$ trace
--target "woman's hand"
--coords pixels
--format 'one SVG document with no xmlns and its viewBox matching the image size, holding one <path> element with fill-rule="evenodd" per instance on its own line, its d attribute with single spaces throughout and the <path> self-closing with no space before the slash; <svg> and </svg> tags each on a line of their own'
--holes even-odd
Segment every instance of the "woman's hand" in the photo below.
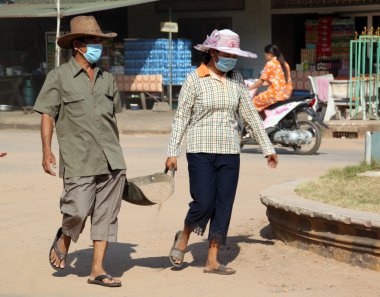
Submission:
<svg viewBox="0 0 380 297">
<path fill-rule="evenodd" d="M 263 81 L 260 77 L 259 79 L 257 79 L 255 83 L 254 83 L 249 86 L 249 90 L 251 90 L 256 89 L 262 85 Z"/>
<path fill-rule="evenodd" d="M 174 170 L 177 170 L 177 158 L 175 157 L 168 157 L 165 163 L 165 166 L 167 170 L 171 170 L 171 168 L 174 168 Z"/>
<path fill-rule="evenodd" d="M 267 163 L 270 168 L 275 168 L 277 167 L 278 161 L 277 154 L 271 154 L 267 156 Z"/>
</svg>

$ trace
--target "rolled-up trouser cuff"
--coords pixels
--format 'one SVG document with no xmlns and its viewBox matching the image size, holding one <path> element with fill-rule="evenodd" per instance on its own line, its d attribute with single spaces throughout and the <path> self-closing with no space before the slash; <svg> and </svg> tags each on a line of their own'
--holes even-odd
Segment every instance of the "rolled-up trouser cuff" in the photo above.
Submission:
<svg viewBox="0 0 380 297">
<path fill-rule="evenodd" d="M 67 236 L 71 238 L 72 241 L 76 243 L 78 241 L 80 233 L 76 232 L 72 232 L 72 230 L 68 229 L 69 230 L 65 229 L 65 226 L 63 226 L 62 229 L 62 233 Z"/>
<path fill-rule="evenodd" d="M 117 242 L 117 235 L 97 234 L 91 234 L 91 240 L 94 241 L 102 241 L 113 242 Z"/>
</svg>

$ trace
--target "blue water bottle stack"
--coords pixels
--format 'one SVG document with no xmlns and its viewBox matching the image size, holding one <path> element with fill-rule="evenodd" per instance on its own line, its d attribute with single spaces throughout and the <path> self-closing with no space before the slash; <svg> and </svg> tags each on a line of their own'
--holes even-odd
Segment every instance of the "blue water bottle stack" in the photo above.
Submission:
<svg viewBox="0 0 380 297">
<path fill-rule="evenodd" d="M 163 84 L 167 86 L 170 82 L 169 45 L 169 39 L 125 39 L 124 44 L 124 73 L 127 75 L 149 75 L 162 74 L 163 78 Z M 195 67 L 191 66 L 191 41 L 184 39 L 172 39 L 172 85 L 181 85 L 185 79 L 188 73 L 192 71 Z"/>
</svg>

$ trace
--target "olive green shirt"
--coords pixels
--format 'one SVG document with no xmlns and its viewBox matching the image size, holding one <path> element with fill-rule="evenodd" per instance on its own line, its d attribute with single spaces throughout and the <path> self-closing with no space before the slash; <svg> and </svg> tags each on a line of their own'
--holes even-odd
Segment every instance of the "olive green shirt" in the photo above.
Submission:
<svg viewBox="0 0 380 297">
<path fill-rule="evenodd" d="M 116 83 L 112 75 L 96 66 L 94 70 L 94 81 L 91 81 L 87 73 L 72 56 L 69 62 L 49 72 L 34 106 L 34 110 L 39 113 L 48 115 L 55 119 L 56 130 L 60 151 L 59 177 L 78 177 L 98 175 L 108 173 L 110 169 L 126 169 L 125 163 L 121 147 L 119 143 L 119 136 L 115 114 L 122 111 L 120 96 Z"/>
</svg>

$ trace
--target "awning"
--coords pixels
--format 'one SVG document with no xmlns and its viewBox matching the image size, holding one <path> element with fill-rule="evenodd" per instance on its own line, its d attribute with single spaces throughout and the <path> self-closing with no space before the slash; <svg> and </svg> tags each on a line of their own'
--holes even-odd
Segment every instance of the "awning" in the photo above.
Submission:
<svg viewBox="0 0 380 297">
<path fill-rule="evenodd" d="M 81 1 L 79 0 L 67 1 L 62 0 L 61 3 L 61 17 L 82 14 L 97 11 L 112 9 L 129 6 L 157 1 L 159 0 L 93 0 Z M 36 1 L 28 3 L 24 0 L 21 4 L 17 2 L 13 4 L 0 4 L 0 18 L 8 18 L 51 17 L 57 17 L 56 5 L 54 2 L 44 1 Z"/>
</svg>

